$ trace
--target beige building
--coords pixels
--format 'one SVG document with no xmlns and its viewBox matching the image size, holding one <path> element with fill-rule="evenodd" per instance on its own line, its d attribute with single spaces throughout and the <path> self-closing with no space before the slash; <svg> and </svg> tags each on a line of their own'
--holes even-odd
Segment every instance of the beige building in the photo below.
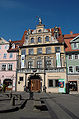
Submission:
<svg viewBox="0 0 79 119">
<path fill-rule="evenodd" d="M 56 93 L 60 92 L 64 92 L 65 88 L 66 78 L 66 65 L 65 60 L 64 43 L 63 38 L 61 30 L 61 28 L 56 27 L 48 29 L 45 29 L 45 27 L 42 23 L 41 19 L 39 19 L 39 24 L 37 25 L 35 30 L 29 30 L 24 32 L 23 37 L 24 44 L 23 45 L 19 47 L 18 61 L 17 76 L 17 91 L 24 91 L 25 88 L 29 89 L 29 90 L 37 92 L 38 91 L 54 92 Z"/>
</svg>

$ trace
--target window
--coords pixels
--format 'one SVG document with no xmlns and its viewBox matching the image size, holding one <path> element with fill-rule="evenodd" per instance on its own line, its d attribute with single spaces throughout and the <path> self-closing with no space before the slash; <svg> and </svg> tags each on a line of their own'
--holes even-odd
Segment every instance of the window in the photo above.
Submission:
<svg viewBox="0 0 79 119">
<path fill-rule="evenodd" d="M 3 58 L 6 59 L 7 58 L 7 54 L 5 52 Z"/>
<path fill-rule="evenodd" d="M 8 49 L 8 45 L 5 45 L 5 49 Z"/>
<path fill-rule="evenodd" d="M 48 87 L 54 87 L 52 88 L 59 87 L 59 80 L 57 79 L 48 79 Z"/>
<path fill-rule="evenodd" d="M 57 80 L 55 80 L 55 87 L 59 87 L 59 81 Z"/>
<path fill-rule="evenodd" d="M 76 72 L 79 72 L 79 66 L 76 66 Z"/>
<path fill-rule="evenodd" d="M 13 70 L 13 65 L 12 64 L 8 64 L 8 70 L 11 71 Z"/>
<path fill-rule="evenodd" d="M 49 36 L 46 36 L 45 39 L 46 42 L 50 41 L 49 40 Z"/>
<path fill-rule="evenodd" d="M 28 64 L 28 68 L 32 68 L 33 66 L 33 61 L 29 61 Z"/>
<path fill-rule="evenodd" d="M 25 50 L 21 50 L 21 55 L 26 55 L 26 50 L 24 49 Z"/>
<path fill-rule="evenodd" d="M 77 48 L 77 43 L 74 43 L 74 48 Z"/>
<path fill-rule="evenodd" d="M 34 38 L 31 38 L 31 43 L 34 43 Z"/>
<path fill-rule="evenodd" d="M 72 73 L 73 71 L 73 67 L 71 65 L 69 68 L 69 73 Z"/>
<path fill-rule="evenodd" d="M 60 52 L 60 47 L 55 47 L 55 52 Z"/>
<path fill-rule="evenodd" d="M 50 68 L 51 66 L 51 60 L 47 60 L 46 63 L 46 68 Z"/>
<path fill-rule="evenodd" d="M 42 48 L 38 48 L 37 50 L 37 54 L 42 54 Z"/>
<path fill-rule="evenodd" d="M 43 30 L 39 29 L 38 32 L 41 32 Z"/>
<path fill-rule="evenodd" d="M 37 68 L 42 68 L 42 61 L 40 60 L 41 61 L 37 61 Z"/>
<path fill-rule="evenodd" d="M 53 87 L 53 80 L 49 79 L 51 80 L 47 80 L 49 81 L 48 85 L 49 83 L 49 87 Z"/>
<path fill-rule="evenodd" d="M 2 64 L 2 71 L 6 71 L 6 64 Z"/>
<path fill-rule="evenodd" d="M 41 37 L 38 37 L 38 42 L 41 43 Z"/>
<path fill-rule="evenodd" d="M 46 54 L 50 54 L 51 52 L 51 47 L 47 47 L 49 48 L 46 48 Z"/>
<path fill-rule="evenodd" d="M 78 54 L 75 54 L 75 59 L 78 59 Z"/>
<path fill-rule="evenodd" d="M 29 49 L 29 55 L 35 54 L 34 53 L 33 49 Z"/>
<path fill-rule="evenodd" d="M 23 81 L 23 77 L 19 77 L 19 81 Z"/>
<path fill-rule="evenodd" d="M 13 58 L 13 54 L 11 52 L 9 57 L 12 58 Z"/>
<path fill-rule="evenodd" d="M 72 55 L 69 55 L 69 59 L 72 59 Z"/>
</svg>

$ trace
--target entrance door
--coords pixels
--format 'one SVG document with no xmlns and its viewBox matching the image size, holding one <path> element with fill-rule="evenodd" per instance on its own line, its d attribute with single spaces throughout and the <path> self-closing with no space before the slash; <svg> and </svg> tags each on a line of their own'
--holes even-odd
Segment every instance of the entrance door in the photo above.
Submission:
<svg viewBox="0 0 79 119">
<path fill-rule="evenodd" d="M 77 91 L 77 81 L 69 81 L 70 85 L 69 86 L 71 91 Z"/>
<path fill-rule="evenodd" d="M 31 91 L 33 92 L 37 92 L 41 90 L 41 84 L 40 79 L 31 79 Z"/>
</svg>

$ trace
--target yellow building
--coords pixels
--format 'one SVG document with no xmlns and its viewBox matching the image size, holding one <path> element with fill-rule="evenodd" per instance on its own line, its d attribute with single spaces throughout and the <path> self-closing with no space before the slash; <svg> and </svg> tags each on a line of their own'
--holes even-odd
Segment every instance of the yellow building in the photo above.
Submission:
<svg viewBox="0 0 79 119">
<path fill-rule="evenodd" d="M 46 29 L 45 30 L 45 26 L 42 24 L 41 17 L 39 20 L 39 24 L 37 25 L 35 30 L 29 30 L 24 32 L 23 36 L 22 41 L 24 41 L 23 45 L 19 47 L 18 61 L 17 74 L 17 91 L 24 91 L 25 88 L 32 90 L 30 91 L 35 91 L 35 92 L 39 91 L 53 92 L 57 93 L 60 92 L 64 92 L 65 88 L 66 78 L 66 67 L 65 58 L 64 43 L 62 34 L 61 30 L 62 29 L 55 26 L 54 28 Z"/>
</svg>

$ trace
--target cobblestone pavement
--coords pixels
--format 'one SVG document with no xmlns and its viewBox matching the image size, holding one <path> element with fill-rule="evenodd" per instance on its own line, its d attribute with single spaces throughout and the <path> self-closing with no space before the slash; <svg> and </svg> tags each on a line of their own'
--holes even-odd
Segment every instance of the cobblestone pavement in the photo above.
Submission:
<svg viewBox="0 0 79 119">
<path fill-rule="evenodd" d="M 72 95 L 66 94 L 61 94 L 45 93 L 34 93 L 33 95 L 33 99 L 29 99 L 29 93 L 23 92 L 16 92 L 16 94 L 21 94 L 22 98 L 23 99 L 27 102 L 24 103 L 24 106 L 21 108 L 20 108 L 16 111 L 4 113 L 0 113 L 0 119 L 79 119 L 79 94 L 70 94 Z M 0 95 L 0 108 L 4 108 L 1 106 L 5 106 L 6 108 L 6 103 L 8 103 L 8 100 L 5 101 L 5 103 L 1 102 L 1 100 L 9 98 L 6 95 L 5 93 L 4 96 L 1 94 Z"/>
</svg>

